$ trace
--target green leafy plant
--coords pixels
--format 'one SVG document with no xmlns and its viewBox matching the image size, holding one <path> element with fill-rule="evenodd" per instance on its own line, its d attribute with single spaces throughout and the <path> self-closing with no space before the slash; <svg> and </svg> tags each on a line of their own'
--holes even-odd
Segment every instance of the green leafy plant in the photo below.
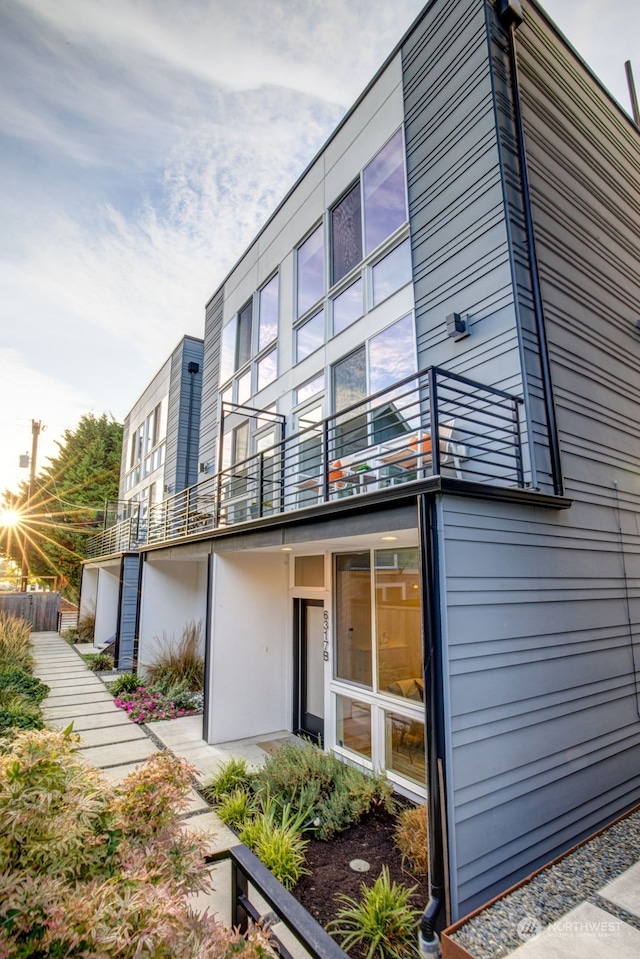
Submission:
<svg viewBox="0 0 640 959">
<path fill-rule="evenodd" d="M 91 670 L 95 672 L 99 672 L 112 670 L 114 667 L 114 661 L 112 655 L 105 653 L 98 653 L 96 654 L 86 654 L 83 658 Z"/>
<path fill-rule="evenodd" d="M 239 831 L 255 813 L 255 805 L 253 795 L 247 790 L 239 787 L 223 795 L 216 807 L 216 812 L 224 824 Z"/>
<path fill-rule="evenodd" d="M 31 674 L 32 660 L 30 641 L 30 625 L 25 620 L 9 616 L 3 611 L 0 615 L 0 732 L 6 733 L 13 729 L 40 729 L 43 725 L 39 705 L 49 692 L 49 688 Z"/>
<path fill-rule="evenodd" d="M 246 760 L 241 757 L 232 757 L 222 765 L 205 785 L 205 793 L 209 801 L 215 802 L 239 787 L 245 788 L 249 785 L 252 777 Z"/>
<path fill-rule="evenodd" d="M 35 703 L 40 703 L 45 699 L 49 691 L 49 687 L 27 671 L 20 667 L 9 667 L 0 673 L 0 702 L 5 695 L 20 695 Z"/>
<path fill-rule="evenodd" d="M 95 633 L 95 613 L 85 613 L 78 621 L 77 627 L 71 627 L 64 632 L 63 637 L 66 641 L 72 644 L 80 643 L 93 642 Z"/>
<path fill-rule="evenodd" d="M 304 825 L 304 814 L 294 813 L 289 805 L 282 807 L 272 801 L 266 804 L 262 813 L 247 822 L 240 833 L 240 840 L 252 850 L 261 861 L 286 888 L 291 889 L 306 871 L 304 867 L 306 847 L 309 841 L 302 838 L 301 832 Z"/>
<path fill-rule="evenodd" d="M 20 959 L 80 959 L 91 955 L 103 959 L 135 959 L 145 956 L 161 959 L 225 959 L 236 954 L 247 959 L 267 959 L 269 939 L 257 929 L 246 938 L 223 928 L 212 916 L 194 913 L 189 898 L 193 893 L 210 889 L 206 855 L 206 836 L 181 829 L 180 816 L 186 807 L 192 767 L 164 752 L 155 755 L 115 788 L 94 769 L 85 764 L 76 753 L 77 735 L 47 731 L 18 733 L 12 742 L 0 744 L 0 955 Z"/>
<path fill-rule="evenodd" d="M 357 822 L 374 807 L 380 805 L 392 811 L 394 807 L 392 785 L 383 777 L 372 777 L 346 764 L 312 744 L 301 746 L 285 743 L 268 760 L 262 769 L 257 772 L 252 784 L 258 796 L 268 795 L 277 798 L 281 805 L 290 804 L 292 809 L 303 812 L 309 820 L 317 821 L 316 836 L 321 839 L 327 839 Z"/>
<path fill-rule="evenodd" d="M 165 634 L 160 641 L 160 650 L 154 662 L 147 667 L 147 673 L 150 683 L 156 685 L 161 682 L 177 683 L 184 680 L 189 690 L 195 692 L 202 691 L 204 687 L 204 660 L 201 652 L 202 646 L 201 632 L 202 627 L 200 622 L 192 621 L 186 624 L 179 642 Z"/>
<path fill-rule="evenodd" d="M 134 693 L 143 685 L 143 681 L 135 673 L 121 673 L 118 677 L 109 684 L 109 691 L 114 697 L 119 696 L 123 693 Z"/>
<path fill-rule="evenodd" d="M 417 943 L 417 930 L 420 912 L 411 906 L 410 898 L 417 887 L 409 888 L 391 881 L 387 865 L 383 866 L 381 873 L 372 886 L 368 888 L 363 882 L 359 900 L 343 895 L 336 896 L 336 900 L 343 903 L 334 919 L 327 926 L 327 930 L 335 937 L 340 939 L 342 948 L 346 951 L 359 946 L 364 952 L 366 959 L 408 959 L 412 956 L 418 956 Z"/>
<path fill-rule="evenodd" d="M 415 873 L 423 875 L 428 874 L 428 832 L 427 809 L 426 805 L 420 805 L 402 811 L 399 815 L 397 824 L 394 834 L 394 840 L 402 855 L 403 863 L 408 862 Z"/>
</svg>

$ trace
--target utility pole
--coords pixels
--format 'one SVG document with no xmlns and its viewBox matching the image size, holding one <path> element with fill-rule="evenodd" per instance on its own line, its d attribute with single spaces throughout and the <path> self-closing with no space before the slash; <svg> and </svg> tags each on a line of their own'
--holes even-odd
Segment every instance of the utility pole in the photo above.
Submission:
<svg viewBox="0 0 640 959">
<path fill-rule="evenodd" d="M 42 426 L 41 421 L 32 420 L 32 445 L 30 465 L 30 472 L 27 504 L 27 510 L 33 507 L 31 506 L 35 491 L 35 483 L 38 439 Z M 28 537 L 27 529 L 25 529 L 23 535 L 22 562 L 21 591 L 27 592 L 29 574 L 29 559 L 30 545 Z"/>
</svg>

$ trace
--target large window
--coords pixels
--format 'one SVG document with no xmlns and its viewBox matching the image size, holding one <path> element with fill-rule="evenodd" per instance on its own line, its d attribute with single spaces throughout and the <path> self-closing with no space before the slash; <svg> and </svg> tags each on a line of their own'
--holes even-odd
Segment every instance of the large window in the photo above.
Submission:
<svg viewBox="0 0 640 959">
<path fill-rule="evenodd" d="M 259 324 L 258 351 L 261 351 L 276 339 L 278 330 L 278 291 L 279 279 L 277 273 L 259 292 Z"/>
<path fill-rule="evenodd" d="M 336 283 L 362 260 L 361 190 L 359 181 L 351 189 L 333 209 L 331 215 L 332 283 Z"/>
<path fill-rule="evenodd" d="M 309 310 L 324 294 L 324 260 L 323 229 L 321 224 L 297 250 L 297 316 L 301 316 Z"/>
<path fill-rule="evenodd" d="M 243 308 L 240 312 L 238 318 L 238 325 L 236 359 L 235 369 L 240 369 L 248 362 L 252 354 L 253 311 L 253 303 L 251 299 Z"/>
<path fill-rule="evenodd" d="M 321 310 L 296 329 L 296 362 L 300 361 L 323 345 L 325 332 L 324 310 Z"/>
<path fill-rule="evenodd" d="M 407 218 L 406 182 L 402 130 L 398 131 L 363 170 L 361 180 L 357 181 L 332 209 L 330 214 L 331 236 L 331 283 L 335 284 L 361 262 L 363 255 L 367 256 L 406 222 Z"/>
<path fill-rule="evenodd" d="M 424 786 L 426 777 L 423 703 L 424 699 L 419 562 L 418 550 L 414 546 L 339 554 L 335 558 L 335 619 L 336 745 L 372 760 L 374 764 Z M 353 692 L 347 693 L 343 684 L 353 687 Z M 376 738 L 372 731 L 374 726 L 379 730 Z"/>
<path fill-rule="evenodd" d="M 404 147 L 400 129 L 379 152 L 363 172 L 364 213 L 365 225 L 365 251 L 368 255 L 407 220 L 407 214 L 404 163 Z"/>
</svg>

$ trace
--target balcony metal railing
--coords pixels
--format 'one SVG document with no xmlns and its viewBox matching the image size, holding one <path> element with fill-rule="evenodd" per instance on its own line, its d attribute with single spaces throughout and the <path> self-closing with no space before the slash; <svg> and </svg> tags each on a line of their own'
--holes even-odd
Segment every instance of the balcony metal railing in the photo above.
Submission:
<svg viewBox="0 0 640 959">
<path fill-rule="evenodd" d="M 115 524 L 102 532 L 91 537 L 87 542 L 85 550 L 87 559 L 133 550 L 144 541 L 145 537 L 140 535 L 139 520 L 136 516 L 130 517 Z"/>
<path fill-rule="evenodd" d="M 293 952 L 285 943 L 284 931 L 288 932 L 289 947 L 301 946 L 309 959 L 347 959 L 347 955 L 338 944 L 289 892 L 276 880 L 272 874 L 246 846 L 239 844 L 226 850 L 208 856 L 207 861 L 212 864 L 229 860 L 231 865 L 231 914 L 222 918 L 231 926 L 245 933 L 250 922 L 265 924 L 270 928 L 274 953 L 284 959 L 292 959 L 301 953 L 298 947 Z M 270 911 L 264 912 L 265 904 Z"/>
<path fill-rule="evenodd" d="M 363 399 L 249 457 L 151 507 L 148 518 L 135 529 L 117 531 L 124 523 L 104 532 L 104 545 L 91 543 L 91 548 L 107 554 L 117 542 L 145 542 L 152 544 L 168 542 L 196 534 L 356 496 L 364 496 L 437 475 L 448 476 L 472 482 L 522 488 L 524 479 L 518 398 L 464 377 L 433 367 Z M 247 418 L 259 418 L 259 411 L 249 411 Z"/>
</svg>

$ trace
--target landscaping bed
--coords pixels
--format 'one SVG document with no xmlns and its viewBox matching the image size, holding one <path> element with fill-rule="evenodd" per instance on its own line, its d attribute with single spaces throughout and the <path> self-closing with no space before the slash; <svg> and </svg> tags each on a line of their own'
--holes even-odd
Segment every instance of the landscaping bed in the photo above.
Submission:
<svg viewBox="0 0 640 959">
<path fill-rule="evenodd" d="M 250 770 L 244 760 L 233 758 L 223 765 L 205 787 L 205 793 L 224 823 L 235 831 L 239 838 L 353 958 L 377 955 L 378 959 L 404 959 L 415 952 L 419 919 L 428 899 L 426 809 L 394 796 L 391 784 L 383 776 L 371 777 L 311 744 L 284 743 L 257 772 Z M 350 866 L 353 860 L 360 860 L 361 870 Z"/>
<path fill-rule="evenodd" d="M 418 876 L 412 873 L 403 865 L 402 856 L 394 839 L 397 818 L 383 809 L 376 809 L 362 821 L 336 836 L 330 841 L 310 840 L 306 853 L 306 864 L 309 874 L 303 876 L 292 890 L 293 894 L 318 922 L 324 926 L 335 917 L 338 905 L 335 898 L 336 894 L 345 894 L 357 899 L 362 884 L 371 885 L 380 874 L 383 865 L 387 865 L 391 879 L 398 883 L 417 887 L 411 900 L 417 909 L 424 909 L 429 899 L 427 875 Z M 349 865 L 354 858 L 369 862 L 370 870 L 364 873 L 355 872 Z"/>
</svg>

